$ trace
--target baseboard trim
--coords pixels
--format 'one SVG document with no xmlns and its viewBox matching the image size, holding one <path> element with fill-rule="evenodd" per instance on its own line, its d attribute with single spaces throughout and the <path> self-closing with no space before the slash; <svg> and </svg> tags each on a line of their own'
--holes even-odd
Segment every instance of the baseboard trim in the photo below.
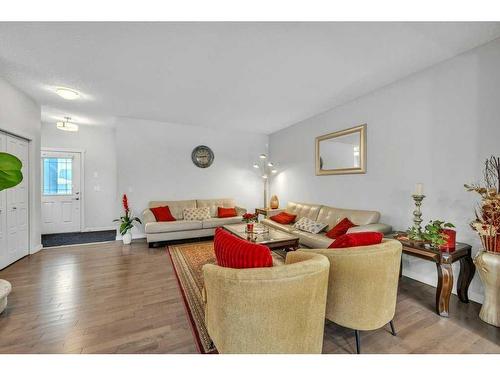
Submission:
<svg viewBox="0 0 500 375">
<path fill-rule="evenodd" d="M 39 244 L 37 245 L 31 249 L 30 250 L 30 255 L 33 254 L 34 254 L 40 251 L 41 249 L 42 251 L 43 245 L 41 244 Z"/>
</svg>

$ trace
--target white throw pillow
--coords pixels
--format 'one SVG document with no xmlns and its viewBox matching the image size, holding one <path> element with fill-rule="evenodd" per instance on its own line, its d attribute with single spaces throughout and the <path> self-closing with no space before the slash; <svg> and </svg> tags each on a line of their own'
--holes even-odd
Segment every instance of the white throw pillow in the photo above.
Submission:
<svg viewBox="0 0 500 375">
<path fill-rule="evenodd" d="M 316 234 L 320 232 L 328 226 L 328 224 L 321 223 L 304 217 L 301 217 L 293 226 L 294 228 L 307 232 L 311 233 Z"/>
<path fill-rule="evenodd" d="M 204 220 L 209 219 L 211 218 L 210 214 L 210 210 L 209 207 L 202 207 L 200 208 L 188 208 L 183 210 L 183 214 L 184 220 L 190 221 L 197 220 Z"/>
</svg>

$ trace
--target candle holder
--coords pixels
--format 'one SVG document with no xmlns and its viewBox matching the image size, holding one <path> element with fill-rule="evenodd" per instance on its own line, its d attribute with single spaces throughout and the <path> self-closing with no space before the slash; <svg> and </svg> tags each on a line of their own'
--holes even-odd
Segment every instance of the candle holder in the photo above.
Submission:
<svg viewBox="0 0 500 375">
<path fill-rule="evenodd" d="M 425 197 L 425 195 L 421 195 L 413 194 L 412 197 L 414 199 L 415 203 L 415 209 L 413 212 L 413 220 L 414 224 L 412 228 L 412 234 L 413 239 L 418 240 L 422 240 L 422 229 L 421 224 L 423 220 L 422 219 L 422 213 L 420 208 L 422 204 L 422 202 Z"/>
</svg>

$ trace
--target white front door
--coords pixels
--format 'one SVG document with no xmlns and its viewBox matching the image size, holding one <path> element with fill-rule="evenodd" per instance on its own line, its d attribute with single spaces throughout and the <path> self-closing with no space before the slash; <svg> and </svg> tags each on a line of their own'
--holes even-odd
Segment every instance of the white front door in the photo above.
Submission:
<svg viewBox="0 0 500 375">
<path fill-rule="evenodd" d="M 80 186 L 81 160 L 81 154 L 77 152 L 42 151 L 41 159 L 42 163 L 42 234 L 77 232 L 81 232 L 81 205 L 82 199 Z"/>
</svg>

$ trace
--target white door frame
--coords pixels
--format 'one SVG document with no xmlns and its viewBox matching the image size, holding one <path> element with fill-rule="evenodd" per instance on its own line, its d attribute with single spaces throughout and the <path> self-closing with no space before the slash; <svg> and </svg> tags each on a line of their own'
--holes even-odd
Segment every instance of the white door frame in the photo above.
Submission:
<svg viewBox="0 0 500 375">
<path fill-rule="evenodd" d="M 85 155 L 85 149 L 60 148 L 46 147 L 41 147 L 41 152 L 63 152 L 79 153 L 80 155 L 80 216 L 80 232 L 85 232 L 85 193 L 84 189 L 85 185 L 85 179 L 84 181 L 85 173 L 84 165 Z M 43 183 L 43 174 L 41 177 L 42 180 L 40 189 L 42 189 Z"/>
</svg>

